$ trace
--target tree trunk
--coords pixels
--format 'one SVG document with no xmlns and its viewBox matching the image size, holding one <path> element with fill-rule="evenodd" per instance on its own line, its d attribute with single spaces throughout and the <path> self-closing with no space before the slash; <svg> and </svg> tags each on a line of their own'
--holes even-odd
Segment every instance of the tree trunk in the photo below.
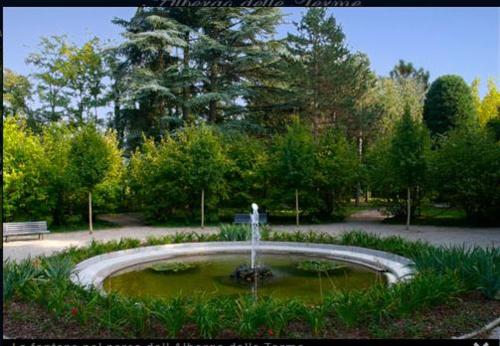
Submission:
<svg viewBox="0 0 500 346">
<path fill-rule="evenodd" d="M 213 100 L 212 99 L 209 103 L 209 123 L 213 124 L 217 123 L 218 119 L 217 118 L 217 101 Z"/>
<path fill-rule="evenodd" d="M 335 201 L 336 203 L 335 199 L 336 199 L 335 191 L 336 190 L 332 189 L 332 200 L 331 215 L 333 216 L 336 209 L 335 206 Z"/>
<path fill-rule="evenodd" d="M 408 231 L 410 226 L 411 210 L 411 190 L 408 186 L 407 191 L 407 215 L 406 228 Z"/>
<path fill-rule="evenodd" d="M 96 123 L 98 118 L 97 103 L 97 98 L 96 96 L 94 100 L 95 104 L 94 107 L 95 117 L 95 121 Z"/>
<path fill-rule="evenodd" d="M 89 196 L 88 194 L 89 200 L 89 206 L 88 204 L 89 210 L 89 233 L 92 234 L 93 232 L 92 214 L 92 193 L 93 192 L 89 191 Z"/>
<path fill-rule="evenodd" d="M 415 197 L 414 196 L 416 203 L 414 206 L 415 210 L 414 212 L 414 216 L 417 217 L 421 215 L 420 200 L 420 189 L 418 185 L 416 186 Z"/>
<path fill-rule="evenodd" d="M 61 191 L 57 191 L 56 193 L 57 195 L 56 204 L 55 208 L 53 212 L 53 221 L 55 225 L 62 225 L 64 222 L 64 199 L 63 192 Z"/>
<path fill-rule="evenodd" d="M 218 116 L 218 101 L 213 99 L 209 101 L 209 108 L 208 119 L 209 123 L 214 124 L 218 122 L 219 121 Z M 217 77 L 217 66 L 213 63 L 210 68 L 209 82 L 208 91 L 214 93 L 218 92 L 217 91 L 216 87 Z"/>
<path fill-rule="evenodd" d="M 359 132 L 358 143 L 358 152 L 359 158 L 360 164 L 362 160 L 363 144 L 363 135 L 362 131 Z M 356 188 L 356 192 L 355 205 L 358 206 L 359 206 L 360 199 L 361 193 L 361 185 L 359 180 L 358 180 Z"/>
<path fill-rule="evenodd" d="M 201 196 L 201 227 L 203 230 L 204 226 L 204 189 L 202 189 Z"/>
<path fill-rule="evenodd" d="M 299 223 L 299 202 L 298 189 L 296 189 L 295 192 L 295 201 L 296 217 L 296 224 L 298 227 Z"/>
<path fill-rule="evenodd" d="M 184 122 L 191 123 L 192 118 L 190 120 L 189 110 L 187 106 L 187 102 L 189 98 L 189 86 L 184 85 L 182 93 L 183 93 L 182 111 Z M 189 32 L 185 32 L 185 39 L 187 44 L 183 51 L 183 65 L 184 71 L 189 68 L 189 58 L 190 54 L 189 47 Z"/>
</svg>

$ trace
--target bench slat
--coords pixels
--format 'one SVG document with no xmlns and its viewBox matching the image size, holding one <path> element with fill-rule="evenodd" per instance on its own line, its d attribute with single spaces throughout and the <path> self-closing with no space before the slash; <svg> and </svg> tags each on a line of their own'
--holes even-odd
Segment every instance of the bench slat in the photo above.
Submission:
<svg viewBox="0 0 500 346">
<path fill-rule="evenodd" d="M 23 235 L 41 234 L 49 234 L 52 232 L 48 231 L 39 231 L 35 232 L 10 232 L 6 234 L 6 233 L 3 234 L 4 238 L 6 236 Z"/>
<path fill-rule="evenodd" d="M 7 228 L 4 230 L 8 232 L 11 231 L 42 231 L 46 230 L 46 227 L 26 227 L 22 228 Z"/>
</svg>

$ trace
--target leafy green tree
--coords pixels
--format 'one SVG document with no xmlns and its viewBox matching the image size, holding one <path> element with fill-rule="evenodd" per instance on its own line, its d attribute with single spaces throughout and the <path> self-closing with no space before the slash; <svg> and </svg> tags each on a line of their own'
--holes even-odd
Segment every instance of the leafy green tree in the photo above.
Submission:
<svg viewBox="0 0 500 346">
<path fill-rule="evenodd" d="M 31 54 L 27 59 L 27 63 L 32 64 L 36 70 L 34 75 L 38 82 L 37 84 L 38 98 L 41 104 L 41 108 L 37 112 L 40 122 L 57 121 L 64 118 L 77 125 L 87 121 L 98 122 L 97 108 L 105 104 L 104 91 L 105 87 L 103 81 L 106 73 L 104 67 L 102 50 L 98 38 L 94 38 L 80 47 L 69 42 L 65 36 L 54 36 L 47 38 L 42 38 L 39 52 Z"/>
<path fill-rule="evenodd" d="M 269 169 L 272 176 L 272 184 L 277 187 L 281 188 L 280 195 L 285 194 L 287 190 L 293 190 L 295 193 L 295 202 L 296 224 L 299 225 L 299 191 L 306 191 L 311 188 L 313 181 L 316 164 L 315 157 L 313 137 L 309 128 L 301 124 L 297 118 L 288 128 L 285 134 L 276 138 L 272 152 L 272 162 Z"/>
<path fill-rule="evenodd" d="M 183 164 L 180 172 L 181 180 L 191 193 L 201 193 L 201 227 L 204 228 L 205 218 L 205 193 L 209 193 L 212 198 L 212 204 L 215 204 L 217 196 L 225 194 L 226 189 L 225 174 L 227 167 L 227 159 L 219 137 L 212 128 L 202 125 L 198 127 L 190 126 L 186 128 L 178 134 L 178 142 L 180 153 L 180 160 Z"/>
<path fill-rule="evenodd" d="M 399 187 L 405 190 L 407 195 L 406 228 L 409 229 L 411 216 L 411 191 L 423 183 L 425 177 L 427 166 L 426 160 L 428 143 L 424 128 L 418 123 L 412 119 L 409 107 L 407 107 L 403 116 L 396 128 L 389 152 L 392 172 L 395 176 L 395 181 Z M 386 174 L 392 174 L 387 171 Z"/>
<path fill-rule="evenodd" d="M 97 184 L 95 188 L 95 198 L 94 202 L 96 210 L 117 212 L 124 205 L 123 201 L 126 194 L 125 187 L 125 165 L 123 157 L 123 150 L 119 148 L 117 136 L 115 131 L 111 130 L 105 134 L 104 139 L 109 151 L 109 168 L 106 175 L 101 183 Z"/>
<path fill-rule="evenodd" d="M 34 76 L 38 82 L 36 86 L 38 97 L 42 107 L 37 111 L 42 121 L 56 121 L 62 119 L 71 101 L 70 97 L 66 88 L 67 80 L 63 74 L 62 67 L 65 63 L 64 54 L 68 47 L 68 44 L 64 36 L 53 36 L 49 37 L 43 37 L 40 42 L 40 51 L 29 55 L 25 62 L 34 66 L 36 70 Z"/>
<path fill-rule="evenodd" d="M 492 133 L 476 125 L 462 123 L 448 133 L 447 137 L 443 138 L 437 151 L 433 156 L 431 168 L 434 187 L 443 197 L 447 201 L 453 205 L 464 209 L 469 220 L 479 223 L 496 220 L 500 214 L 500 187 L 498 183 L 500 179 L 500 147 Z"/>
<path fill-rule="evenodd" d="M 362 161 L 363 145 L 366 128 L 365 121 L 370 113 L 362 111 L 360 102 L 373 85 L 376 79 L 370 68 L 370 63 L 367 56 L 358 52 L 351 52 L 348 48 L 343 31 L 333 16 L 327 16 L 326 8 L 314 8 L 308 10 L 297 25 L 298 35 L 289 34 L 287 41 L 289 50 L 292 57 L 289 68 L 290 88 L 295 94 L 289 97 L 296 101 L 294 106 L 302 118 L 312 123 L 314 136 L 318 136 L 321 130 L 333 125 L 347 130 L 350 137 L 357 138 L 359 149 L 359 160 Z"/>
<path fill-rule="evenodd" d="M 409 78 L 397 80 L 389 78 L 379 78 L 374 88 L 370 91 L 371 101 L 368 105 L 373 107 L 376 113 L 371 131 L 375 134 L 372 138 L 379 136 L 390 136 L 394 130 L 396 125 L 401 119 L 407 107 L 409 107 L 412 117 L 416 122 L 421 122 L 425 95 L 425 90 L 417 80 Z"/>
<path fill-rule="evenodd" d="M 373 194 L 386 199 L 392 204 L 391 202 L 397 202 L 394 197 L 397 197 L 398 189 L 396 189 L 396 183 L 393 175 L 386 173 L 391 171 L 389 156 L 388 154 L 392 137 L 380 137 L 368 147 L 365 157 L 365 166 L 367 174 L 367 182 L 371 189 Z"/>
<path fill-rule="evenodd" d="M 47 206 L 48 192 L 44 183 L 43 166 L 44 168 L 46 157 L 39 139 L 27 126 L 26 121 L 17 117 L 8 116 L 4 119 L 3 128 L 3 216 L 6 221 L 17 220 L 33 220 L 44 218 L 48 213 Z"/>
<path fill-rule="evenodd" d="M 376 152 L 369 149 L 375 142 L 379 142 L 376 146 L 380 149 L 381 137 L 391 137 L 395 129 L 395 126 L 401 119 L 406 107 L 409 107 L 413 119 L 418 122 L 422 122 L 422 111 L 424 102 L 425 92 L 423 84 L 417 77 L 410 74 L 403 74 L 400 76 L 392 78 L 380 77 L 372 88 L 359 100 L 355 111 L 352 117 L 354 124 L 353 128 L 357 129 L 356 137 L 358 142 L 358 152 L 362 166 L 360 170 L 360 179 L 356 195 L 356 203 L 360 197 L 361 187 L 364 187 L 367 196 L 371 188 L 369 175 L 366 169 L 367 165 L 367 160 L 366 155 L 369 151 Z M 381 163 L 383 160 L 377 162 Z"/>
<path fill-rule="evenodd" d="M 32 94 L 32 85 L 28 78 L 24 76 L 15 73 L 9 69 L 3 69 L 3 117 L 18 115 L 26 117 L 30 112 L 28 104 L 31 100 Z"/>
<path fill-rule="evenodd" d="M 165 136 L 157 145 L 152 138 L 145 139 L 142 145 L 131 156 L 127 169 L 127 185 L 130 190 L 129 192 L 130 198 L 139 210 L 143 210 L 147 219 L 151 219 L 159 221 L 163 221 L 175 213 L 179 214 L 182 210 L 181 206 L 188 204 L 187 195 L 184 187 L 179 183 L 181 166 L 179 148 L 175 140 L 169 136 Z"/>
<path fill-rule="evenodd" d="M 224 134 L 222 138 L 225 145 L 228 159 L 228 167 L 225 179 L 227 181 L 228 189 L 227 198 L 224 202 L 225 205 L 242 210 L 247 210 L 252 203 L 263 200 L 265 193 L 265 179 L 264 166 L 267 162 L 268 153 L 266 143 L 263 139 L 252 137 L 248 135 L 237 132 L 238 133 Z"/>
<path fill-rule="evenodd" d="M 46 160 L 42 170 L 49 197 L 48 203 L 52 217 L 52 222 L 56 225 L 61 225 L 65 223 L 66 219 L 66 212 L 71 200 L 71 194 L 75 193 L 76 187 L 72 178 L 69 165 L 69 160 L 71 140 L 73 134 L 66 124 L 59 122 L 52 122 L 43 127 L 40 138 Z"/>
<path fill-rule="evenodd" d="M 360 167 L 356 149 L 354 145 L 348 141 L 345 135 L 340 131 L 331 129 L 322 133 L 316 152 L 317 169 L 316 170 L 315 184 L 318 188 L 324 202 L 325 209 L 328 214 L 333 216 L 342 215 L 340 210 L 344 203 L 350 199 L 356 180 Z"/>
<path fill-rule="evenodd" d="M 427 93 L 424 106 L 424 120 L 432 135 L 444 134 L 447 131 L 461 121 L 474 121 L 476 114 L 474 107 L 474 100 L 470 88 L 460 76 L 452 75 L 446 75 L 440 77 L 433 82 Z"/>
<path fill-rule="evenodd" d="M 70 44 L 66 44 L 62 50 L 62 60 L 59 67 L 66 82 L 66 87 L 69 95 L 75 104 L 71 109 L 72 117 L 71 121 L 78 125 L 86 121 L 98 122 L 98 107 L 103 105 L 105 101 L 103 95 L 104 86 L 103 81 L 105 74 L 103 61 L 99 39 L 94 38 L 80 47 Z"/>
<path fill-rule="evenodd" d="M 71 141 L 69 165 L 74 181 L 88 193 L 89 229 L 90 233 L 93 233 L 92 214 L 92 193 L 98 184 L 102 182 L 108 173 L 110 166 L 110 149 L 103 135 L 98 132 L 94 124 L 88 124 L 81 127 Z"/>
</svg>

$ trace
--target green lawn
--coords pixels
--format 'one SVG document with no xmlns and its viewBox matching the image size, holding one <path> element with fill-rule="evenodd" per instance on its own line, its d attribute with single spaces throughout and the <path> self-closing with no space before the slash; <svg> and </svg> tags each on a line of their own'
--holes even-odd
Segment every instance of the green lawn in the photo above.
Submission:
<svg viewBox="0 0 500 346">
<path fill-rule="evenodd" d="M 465 212 L 457 208 L 445 207 L 437 207 L 430 205 L 429 206 L 425 206 L 420 209 L 420 215 L 411 219 L 411 223 L 417 225 L 425 225 L 465 227 L 484 226 L 472 223 L 471 221 L 466 218 Z M 404 224 L 403 220 L 392 218 L 387 218 L 384 222 L 391 224 Z"/>
<path fill-rule="evenodd" d="M 356 205 L 353 201 L 350 203 L 344 208 L 345 212 L 345 216 L 348 217 L 357 212 L 364 211 L 364 210 L 377 209 L 377 206 L 376 201 L 364 202 L 366 201 L 360 201 L 358 205 Z"/>
</svg>

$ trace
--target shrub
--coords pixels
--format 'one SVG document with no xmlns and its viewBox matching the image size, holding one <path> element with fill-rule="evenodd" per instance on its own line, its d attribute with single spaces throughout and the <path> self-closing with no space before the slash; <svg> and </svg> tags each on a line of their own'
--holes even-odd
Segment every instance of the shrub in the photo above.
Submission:
<svg viewBox="0 0 500 346">
<path fill-rule="evenodd" d="M 486 123 L 486 127 L 493 135 L 497 142 L 500 141 L 500 115 L 496 117 L 491 119 Z"/>
<path fill-rule="evenodd" d="M 468 247 L 464 246 L 442 247 L 428 247 L 415 254 L 413 258 L 416 264 L 417 269 L 421 271 L 426 271 L 431 270 L 443 276 L 448 270 L 456 273 L 466 288 L 471 289 L 478 289 L 487 297 L 491 299 L 498 295 L 500 291 L 500 249 L 491 247 L 487 249 L 476 247 Z"/>
<path fill-rule="evenodd" d="M 460 277 L 454 272 L 448 269 L 443 274 L 437 275 L 430 275 L 425 272 L 420 272 L 409 282 L 404 282 L 394 285 L 388 292 L 389 296 L 386 301 L 389 305 L 386 307 L 388 311 L 396 316 L 402 316 L 410 314 L 417 310 L 432 306 L 438 304 L 443 304 L 464 291 L 464 284 Z"/>
<path fill-rule="evenodd" d="M 360 168 L 359 160 L 355 146 L 346 137 L 340 130 L 330 130 L 324 132 L 321 136 L 315 152 L 316 161 L 318 165 L 315 176 L 315 184 L 321 197 L 322 202 L 320 208 L 322 212 L 330 217 L 343 216 L 342 209 L 352 196 L 352 192 L 358 180 L 358 175 Z"/>
<path fill-rule="evenodd" d="M 222 330 L 222 323 L 225 317 L 224 313 L 233 303 L 232 301 L 224 298 L 212 299 L 202 296 L 195 298 L 193 313 L 193 319 L 199 330 L 200 335 L 204 338 L 212 338 L 216 336 L 217 331 Z"/>
<path fill-rule="evenodd" d="M 29 283 L 40 275 L 40 269 L 35 266 L 30 258 L 29 258 L 17 263 L 13 262 L 8 259 L 3 263 L 3 296 L 4 302 L 9 300 L 17 293 L 23 293 Z"/>
<path fill-rule="evenodd" d="M 431 167 L 434 189 L 439 192 L 443 200 L 461 208 L 466 212 L 468 219 L 476 223 L 499 221 L 500 215 L 500 172 L 500 146 L 493 137 L 491 133 L 482 128 L 464 124 L 452 131 L 440 142 L 440 146 L 433 158 Z"/>
<path fill-rule="evenodd" d="M 373 294 L 374 290 L 367 291 L 344 291 L 333 294 L 329 297 L 335 317 L 339 319 L 345 326 L 350 327 L 358 326 L 371 320 L 375 311 L 375 301 L 373 298 Z"/>
<path fill-rule="evenodd" d="M 267 173 L 269 188 L 268 195 L 271 203 L 275 208 L 283 206 L 290 210 L 293 205 L 295 209 L 299 196 L 302 201 L 302 205 L 317 205 L 317 201 L 310 201 L 317 198 L 314 194 L 309 193 L 313 186 L 316 163 L 314 142 L 310 129 L 296 120 L 287 128 L 287 132 L 284 135 L 275 137 L 271 150 L 269 165 L 267 168 Z M 299 210 L 296 210 L 296 222 L 299 223 Z"/>
<path fill-rule="evenodd" d="M 3 215 L 4 220 L 29 220 L 35 218 L 42 218 L 48 214 L 48 208 L 47 201 L 49 197 L 47 186 L 43 172 L 44 168 L 47 164 L 41 143 L 40 138 L 32 133 L 27 127 L 26 122 L 15 117 L 8 117 L 4 120 L 3 129 Z"/>
<path fill-rule="evenodd" d="M 220 240 L 227 241 L 243 241 L 251 239 L 251 227 L 248 225 L 243 225 L 225 224 L 220 226 L 219 236 Z"/>
<path fill-rule="evenodd" d="M 159 320 L 166 329 L 169 337 L 175 338 L 178 334 L 187 319 L 186 302 L 182 298 L 176 297 L 168 301 L 160 300 L 151 300 L 148 302 L 151 313 L 155 318 Z"/>
<path fill-rule="evenodd" d="M 213 128 L 206 126 L 198 127 L 188 127 L 173 136 L 165 136 L 158 144 L 152 139 L 145 140 L 144 144 L 132 155 L 128 169 L 128 179 L 131 190 L 132 198 L 140 209 L 144 210 L 148 219 L 158 221 L 164 221 L 175 216 L 193 219 L 200 216 L 199 210 L 200 193 L 206 199 L 205 206 L 208 210 L 214 210 L 220 199 L 225 196 L 227 187 L 224 176 L 228 163 L 219 136 Z"/>
</svg>

